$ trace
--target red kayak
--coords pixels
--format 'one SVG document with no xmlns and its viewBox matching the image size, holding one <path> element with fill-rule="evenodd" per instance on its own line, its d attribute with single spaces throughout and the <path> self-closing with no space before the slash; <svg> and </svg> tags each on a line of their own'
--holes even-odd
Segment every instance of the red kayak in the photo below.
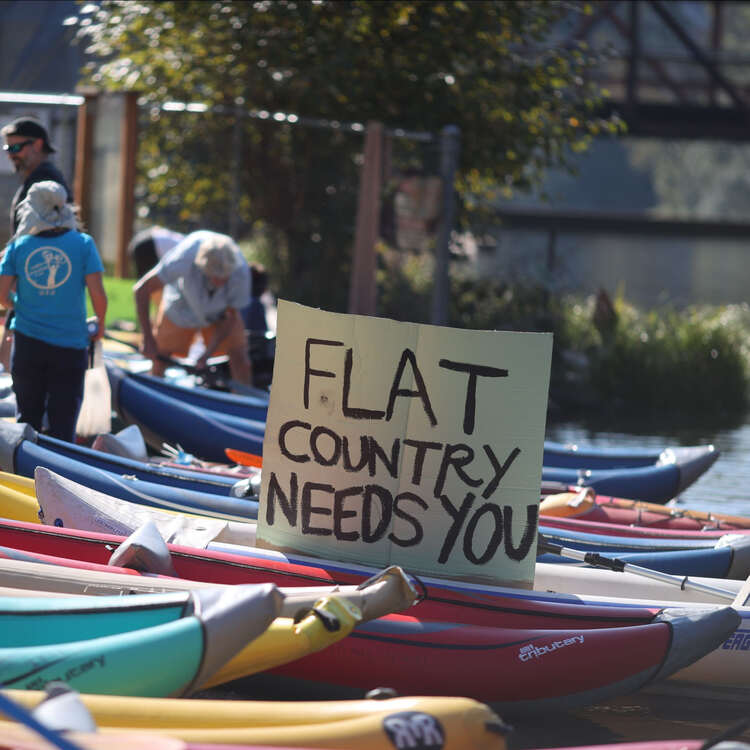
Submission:
<svg viewBox="0 0 750 750">
<path fill-rule="evenodd" d="M 553 518 L 557 520 L 572 520 L 656 530 L 673 530 L 677 532 L 714 532 L 718 535 L 728 532 L 740 530 L 750 531 L 750 518 L 741 516 L 685 509 L 596 494 L 589 488 L 570 487 L 569 491 L 543 495 L 540 507 L 540 522 L 550 526 Z M 622 535 L 622 531 L 618 530 L 618 535 Z"/>
<path fill-rule="evenodd" d="M 527 598 L 509 597 L 483 590 L 474 592 L 464 587 L 452 588 L 449 580 L 444 587 L 415 580 L 423 598 L 408 611 L 411 615 L 430 620 L 465 623 L 480 626 L 551 628 L 609 628 L 650 623 L 661 608 L 657 607 L 584 606 L 574 603 L 540 601 L 532 595 Z M 283 587 L 346 584 L 357 584 L 369 577 L 370 571 L 343 564 L 336 568 L 311 563 L 302 564 L 168 544 L 174 569 L 180 578 L 211 583 L 231 584 L 271 582 Z M 113 552 L 126 538 L 121 536 L 0 519 L 0 558 L 24 560 L 81 569 L 123 573 L 133 577 L 143 575 L 138 571 L 108 564 Z"/>
<path fill-rule="evenodd" d="M 299 682 L 315 681 L 321 691 L 362 690 L 388 685 L 401 694 L 462 695 L 490 703 L 508 713 L 571 708 L 609 699 L 660 681 L 712 651 L 736 628 L 740 618 L 731 607 L 714 607 L 699 611 L 641 608 L 593 607 L 577 604 L 553 606 L 537 601 L 452 591 L 449 587 L 425 587 L 425 600 L 405 615 L 390 615 L 359 625 L 349 637 L 319 653 L 275 671 L 277 675 Z M 356 581 L 361 575 L 332 573 L 321 568 L 175 546 L 169 546 L 174 566 L 180 576 L 229 583 L 271 581 L 285 586 Z M 20 548 L 45 550 L 72 557 L 73 567 L 104 565 L 123 537 L 3 520 L 0 542 Z M 19 555 L 10 548 L 5 555 Z"/>
</svg>

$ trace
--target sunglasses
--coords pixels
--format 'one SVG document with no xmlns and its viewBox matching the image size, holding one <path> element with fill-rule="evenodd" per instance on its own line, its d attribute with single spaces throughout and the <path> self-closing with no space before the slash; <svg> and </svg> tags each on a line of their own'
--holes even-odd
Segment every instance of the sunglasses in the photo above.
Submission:
<svg viewBox="0 0 750 750">
<path fill-rule="evenodd" d="M 30 139 L 18 143 L 10 144 L 6 144 L 2 147 L 4 151 L 10 154 L 17 154 L 24 148 L 28 145 L 34 142 L 35 139 Z"/>
</svg>

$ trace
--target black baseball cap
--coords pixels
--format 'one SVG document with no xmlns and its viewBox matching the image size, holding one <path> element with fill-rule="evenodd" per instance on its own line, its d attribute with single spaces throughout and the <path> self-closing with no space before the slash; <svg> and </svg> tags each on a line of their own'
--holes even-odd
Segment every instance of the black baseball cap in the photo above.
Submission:
<svg viewBox="0 0 750 750">
<path fill-rule="evenodd" d="M 15 119 L 9 124 L 3 127 L 1 132 L 3 136 L 11 135 L 24 136 L 32 138 L 43 138 L 45 150 L 49 153 L 57 151 L 50 143 L 47 131 L 40 121 L 28 116 Z"/>
</svg>

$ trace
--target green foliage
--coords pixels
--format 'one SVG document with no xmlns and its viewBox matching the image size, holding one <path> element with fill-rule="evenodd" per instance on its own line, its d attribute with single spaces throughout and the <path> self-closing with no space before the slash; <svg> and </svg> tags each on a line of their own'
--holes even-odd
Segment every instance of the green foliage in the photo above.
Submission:
<svg viewBox="0 0 750 750">
<path fill-rule="evenodd" d="M 642 314 L 621 302 L 617 304 L 618 319 L 610 336 L 604 336 L 600 346 L 589 351 L 590 360 L 589 385 L 602 401 L 613 409 L 631 408 L 635 404 L 640 410 L 724 414 L 746 410 L 748 403 L 748 362 L 747 339 L 749 318 L 747 306 L 732 306 L 716 308 L 696 307 L 679 312 L 665 308 Z"/>
<path fill-rule="evenodd" d="M 637 418 L 641 420 L 664 418 L 689 422 L 697 417 L 721 421 L 746 411 L 750 403 L 750 308 L 747 304 L 718 307 L 692 307 L 681 311 L 665 308 L 642 312 L 618 297 L 609 309 L 594 297 L 554 296 L 540 286 L 513 285 L 496 279 L 474 279 L 455 274 L 451 282 L 450 326 L 474 329 L 552 332 L 554 336 L 550 392 L 551 403 L 556 417 Z M 430 285 L 424 281 L 430 277 L 417 262 L 382 275 L 381 300 L 391 301 L 392 307 L 380 311 L 390 317 L 404 302 L 417 310 L 415 320 L 425 320 L 429 311 Z"/>
<path fill-rule="evenodd" d="M 599 93 L 586 74 L 593 61 L 586 49 L 566 41 L 562 19 L 576 23 L 586 5 L 574 2 L 523 0 L 397 0 L 210 2 L 151 2 L 104 0 L 98 5 L 84 4 L 79 20 L 79 36 L 97 62 L 87 67 L 88 82 L 106 89 L 138 89 L 143 113 L 139 143 L 137 202 L 140 217 L 184 230 L 207 226 L 224 232 L 235 226 L 240 240 L 254 233 L 257 221 L 281 249 L 271 276 L 272 287 L 283 296 L 335 310 L 346 306 L 363 135 L 331 123 L 380 121 L 389 127 L 437 134 L 446 124 L 457 124 L 463 136 L 457 185 L 462 192 L 463 219 L 482 202 L 475 197 L 537 185 L 548 166 L 563 165 L 597 133 L 617 130 L 619 123 L 596 116 Z M 167 100 L 202 103 L 209 112 L 166 112 L 159 106 Z M 277 112 L 300 114 L 304 121 L 274 120 Z M 265 119 L 246 117 L 248 110 L 267 114 Z"/>
</svg>

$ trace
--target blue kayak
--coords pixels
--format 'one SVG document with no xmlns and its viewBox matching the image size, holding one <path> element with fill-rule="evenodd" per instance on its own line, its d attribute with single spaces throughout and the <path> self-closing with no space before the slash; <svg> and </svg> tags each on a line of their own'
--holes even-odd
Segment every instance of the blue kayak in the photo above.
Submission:
<svg viewBox="0 0 750 750">
<path fill-rule="evenodd" d="M 127 424 L 138 424 L 146 441 L 158 449 L 162 443 L 180 444 L 186 451 L 209 461 L 228 462 L 224 448 L 231 448 L 258 455 L 262 455 L 265 420 L 261 421 L 243 418 L 195 405 L 154 389 L 135 379 L 120 368 L 108 364 L 107 368 L 112 392 L 112 406 Z"/>
<path fill-rule="evenodd" d="M 671 551 L 617 553 L 616 558 L 620 561 L 668 574 L 694 577 L 725 578 L 744 580 L 748 571 L 748 554 L 729 546 L 721 548 Z M 581 563 L 548 552 L 537 556 L 537 562 L 580 565 Z M 608 553 L 608 557 L 615 556 Z"/>
<path fill-rule="evenodd" d="M 634 468 L 675 464 L 685 467 L 692 465 L 702 473 L 713 465 L 721 453 L 711 444 L 691 446 L 669 447 L 654 449 L 615 447 L 599 448 L 545 441 L 544 446 L 543 463 L 544 467 L 568 468 L 588 470 Z"/>
<path fill-rule="evenodd" d="M 139 504 L 167 510 L 210 516 L 233 521 L 248 521 L 257 517 L 258 502 L 242 497 L 232 497 L 170 484 L 162 484 L 138 478 L 132 474 L 106 470 L 53 450 L 37 441 L 40 436 L 29 425 L 0 422 L 0 470 L 33 478 L 36 466 L 42 466 L 72 480 L 110 495 Z M 42 441 L 49 443 L 53 438 L 46 438 Z"/>
<path fill-rule="evenodd" d="M 255 408 L 262 399 L 248 401 L 249 397 L 218 393 L 209 390 L 172 385 L 152 376 L 130 374 L 120 368 L 107 364 L 113 395 L 113 406 L 127 423 L 139 425 L 148 443 L 157 447 L 163 442 L 179 443 L 186 451 L 209 461 L 227 462 L 225 447 L 261 455 L 265 421 L 243 417 L 243 403 L 252 403 Z M 711 446 L 664 450 L 658 456 L 652 452 L 644 465 L 625 466 L 627 451 L 565 450 L 558 444 L 545 444 L 542 481 L 565 485 L 590 486 L 599 494 L 662 503 L 678 495 L 712 465 L 719 453 Z M 581 465 L 577 467 L 548 465 L 548 460 L 571 465 L 575 454 L 594 466 Z M 595 468 L 604 464 L 607 452 L 611 456 L 610 461 L 620 465 L 613 468 Z M 632 458 L 631 463 L 646 461 L 647 453 L 635 454 L 639 459 Z"/>
<path fill-rule="evenodd" d="M 678 495 L 694 482 L 713 461 L 703 468 L 706 462 L 698 459 L 697 463 L 674 463 L 631 468 L 585 470 L 572 468 L 563 468 L 543 466 L 542 481 L 566 486 L 591 487 L 598 494 L 656 503 L 665 503 Z"/>
</svg>

